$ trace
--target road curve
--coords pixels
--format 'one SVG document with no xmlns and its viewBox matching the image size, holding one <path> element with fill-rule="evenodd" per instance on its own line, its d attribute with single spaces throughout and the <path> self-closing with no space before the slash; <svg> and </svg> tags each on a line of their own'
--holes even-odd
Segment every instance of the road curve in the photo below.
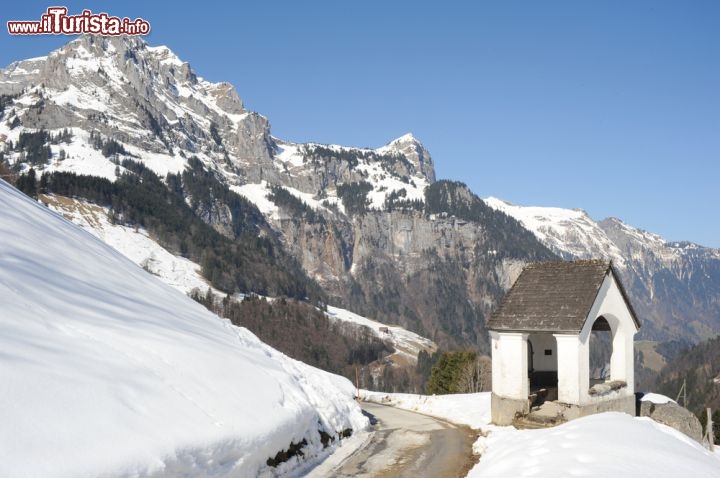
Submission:
<svg viewBox="0 0 720 478">
<path fill-rule="evenodd" d="M 373 437 L 362 447 L 331 472 L 333 477 L 375 478 L 434 477 L 451 478 L 464 476 L 473 463 L 471 455 L 471 449 L 475 436 L 469 428 L 461 427 L 424 415 L 387 406 L 369 403 L 363 403 L 361 408 L 377 420 Z"/>
</svg>

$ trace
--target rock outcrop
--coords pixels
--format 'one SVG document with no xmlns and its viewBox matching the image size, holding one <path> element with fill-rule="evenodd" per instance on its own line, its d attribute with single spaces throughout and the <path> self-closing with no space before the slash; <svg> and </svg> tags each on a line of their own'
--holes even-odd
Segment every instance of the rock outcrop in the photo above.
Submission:
<svg viewBox="0 0 720 478">
<path fill-rule="evenodd" d="M 691 412 L 685 408 L 674 402 L 670 401 L 666 403 L 654 403 L 650 401 L 641 401 L 640 416 L 648 417 L 658 422 L 671 427 L 681 432 L 700 443 L 702 443 L 703 435 L 702 427 L 697 417 Z"/>
</svg>

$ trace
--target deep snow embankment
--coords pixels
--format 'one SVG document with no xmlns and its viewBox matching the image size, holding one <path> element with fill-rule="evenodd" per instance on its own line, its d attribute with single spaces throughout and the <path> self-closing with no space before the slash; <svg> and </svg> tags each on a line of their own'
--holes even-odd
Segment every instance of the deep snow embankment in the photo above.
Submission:
<svg viewBox="0 0 720 478">
<path fill-rule="evenodd" d="M 485 448 L 479 463 L 469 474 L 469 478 L 502 478 L 511 476 L 566 477 L 664 478 L 687 476 L 701 476 L 705 478 L 720 478 L 720 459 L 693 440 L 673 429 L 646 418 L 636 418 L 617 412 L 608 412 L 577 419 L 554 428 L 534 430 L 516 430 L 509 428 L 491 432 L 485 441 Z"/>
<path fill-rule="evenodd" d="M 348 381 L 296 362 L 266 346 L 247 330 L 230 325 L 174 289 L 161 282 L 94 237 L 0 181 L 0 383 L 0 475 L 6 477 L 187 475 L 192 476 L 269 476 L 297 464 L 294 459 L 274 470 L 265 462 L 291 443 L 305 442 L 306 460 L 322 452 L 320 430 L 334 436 L 348 428 L 361 429 L 368 423 L 353 400 L 353 387 Z"/>
</svg>

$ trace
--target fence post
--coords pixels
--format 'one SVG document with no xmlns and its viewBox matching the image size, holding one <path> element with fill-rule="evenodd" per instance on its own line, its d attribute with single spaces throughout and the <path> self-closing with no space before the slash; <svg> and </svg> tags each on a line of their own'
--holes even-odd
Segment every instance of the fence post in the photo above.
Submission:
<svg viewBox="0 0 720 478">
<path fill-rule="evenodd" d="M 712 419 L 712 412 L 710 407 L 706 408 L 707 415 L 706 428 L 705 432 L 704 441 L 706 441 L 707 446 L 710 451 L 714 451 L 714 429 Z"/>
</svg>

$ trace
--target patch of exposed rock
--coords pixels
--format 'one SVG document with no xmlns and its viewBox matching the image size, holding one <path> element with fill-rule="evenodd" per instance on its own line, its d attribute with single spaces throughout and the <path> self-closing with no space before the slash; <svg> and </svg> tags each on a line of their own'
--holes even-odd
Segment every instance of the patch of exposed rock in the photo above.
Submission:
<svg viewBox="0 0 720 478">
<path fill-rule="evenodd" d="M 647 401 L 642 401 L 640 409 L 640 416 L 648 417 L 656 421 L 671 427 L 681 432 L 700 443 L 702 443 L 703 433 L 702 427 L 697 417 L 685 408 L 674 402 L 660 404 Z"/>
</svg>

